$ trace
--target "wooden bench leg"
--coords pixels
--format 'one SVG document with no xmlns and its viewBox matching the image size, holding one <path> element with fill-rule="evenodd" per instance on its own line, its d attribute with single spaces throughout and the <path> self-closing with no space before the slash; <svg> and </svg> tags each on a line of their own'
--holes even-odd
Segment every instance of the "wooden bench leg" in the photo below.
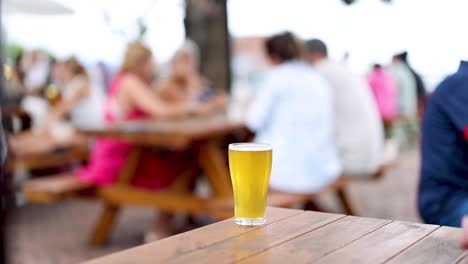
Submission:
<svg viewBox="0 0 468 264">
<path fill-rule="evenodd" d="M 102 246 L 107 240 L 111 232 L 120 207 L 117 205 L 106 203 L 104 203 L 104 207 L 100 217 L 97 222 L 94 229 L 90 240 L 90 244 L 96 246 Z M 138 163 L 141 153 L 141 148 L 135 147 L 131 152 L 127 160 L 125 165 L 121 171 L 118 177 L 116 184 L 125 186 L 130 184 Z"/>
<path fill-rule="evenodd" d="M 337 197 L 341 203 L 342 206 L 346 214 L 351 215 L 356 215 L 356 212 L 351 204 L 348 196 L 344 188 L 345 187 L 337 187 L 335 192 L 336 192 Z"/>
<path fill-rule="evenodd" d="M 224 197 L 232 195 L 232 189 L 227 162 L 224 157 L 223 153 L 214 140 L 204 142 L 199 145 L 198 154 L 198 161 L 201 168 L 207 177 L 211 186 L 214 191 L 216 196 L 224 196 Z"/>
<path fill-rule="evenodd" d="M 91 237 L 90 244 L 94 246 L 102 246 L 107 240 L 111 232 L 117 215 L 119 211 L 119 207 L 115 205 L 106 204 L 96 225 L 94 229 Z"/>
</svg>

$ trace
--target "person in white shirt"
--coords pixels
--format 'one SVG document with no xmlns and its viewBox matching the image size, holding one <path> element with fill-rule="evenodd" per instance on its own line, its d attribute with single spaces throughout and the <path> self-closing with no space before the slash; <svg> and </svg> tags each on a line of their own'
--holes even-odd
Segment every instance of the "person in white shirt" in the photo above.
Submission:
<svg viewBox="0 0 468 264">
<path fill-rule="evenodd" d="M 58 62 L 54 69 L 54 78 L 56 83 L 61 87 L 62 93 L 62 101 L 52 109 L 49 119 L 53 122 L 62 119 L 68 115 L 70 122 L 75 126 L 79 126 L 98 125 L 103 123 L 103 112 L 104 96 L 103 91 L 98 88 L 90 79 L 85 69 L 78 61 L 75 57 L 71 57 L 63 61 Z"/>
<path fill-rule="evenodd" d="M 313 39 L 305 42 L 306 52 L 306 58 L 309 63 L 314 66 L 318 73 L 326 79 L 330 85 L 333 99 L 334 123 L 335 140 L 342 167 L 345 174 L 358 176 L 365 175 L 375 172 L 381 164 L 383 159 L 383 152 L 384 138 L 383 129 L 376 104 L 371 94 L 371 90 L 363 77 L 357 75 L 352 72 L 343 64 L 328 59 L 327 48 L 324 42 L 317 39 Z"/>
<path fill-rule="evenodd" d="M 247 113 L 246 122 L 249 129 L 256 133 L 255 142 L 272 144 L 273 150 L 273 161 L 270 182 L 271 189 L 279 191 L 302 193 L 315 193 L 332 182 L 340 175 L 341 171 L 333 139 L 333 127 L 332 106 L 330 90 L 325 80 L 321 77 L 308 65 L 300 60 L 302 52 L 301 44 L 290 32 L 273 36 L 266 41 L 265 48 L 273 66 L 268 72 L 263 84 L 257 92 Z"/>
<path fill-rule="evenodd" d="M 41 125 L 32 131 L 26 131 L 11 138 L 12 151 L 18 153 L 36 153 L 46 151 L 53 147 L 64 145 L 77 144 L 84 144 L 87 140 L 75 133 L 75 127 L 84 127 L 102 124 L 104 122 L 103 115 L 103 102 L 104 98 L 99 89 L 95 88 L 89 79 L 85 69 L 73 56 L 63 61 L 57 62 L 53 69 L 54 82 L 62 88 L 62 100 L 50 110 L 45 120 Z M 35 144 L 38 140 L 42 144 Z"/>
</svg>

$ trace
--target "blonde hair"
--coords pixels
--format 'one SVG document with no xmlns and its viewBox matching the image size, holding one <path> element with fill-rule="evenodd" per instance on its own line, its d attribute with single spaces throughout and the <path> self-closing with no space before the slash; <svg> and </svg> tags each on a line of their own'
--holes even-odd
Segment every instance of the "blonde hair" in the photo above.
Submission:
<svg viewBox="0 0 468 264">
<path fill-rule="evenodd" d="M 194 66 L 198 68 L 199 67 L 200 59 L 200 52 L 199 48 L 196 43 L 192 40 L 190 39 L 186 39 L 185 41 L 179 49 L 175 53 L 173 58 L 175 58 L 183 54 L 187 54 L 193 58 Z"/>
<path fill-rule="evenodd" d="M 141 75 L 141 65 L 144 61 L 152 56 L 152 53 L 150 49 L 142 43 L 138 41 L 135 41 L 128 44 L 127 48 L 124 55 L 124 59 L 122 65 L 120 69 L 121 72 L 128 72 L 133 73 L 137 75 Z"/>
</svg>

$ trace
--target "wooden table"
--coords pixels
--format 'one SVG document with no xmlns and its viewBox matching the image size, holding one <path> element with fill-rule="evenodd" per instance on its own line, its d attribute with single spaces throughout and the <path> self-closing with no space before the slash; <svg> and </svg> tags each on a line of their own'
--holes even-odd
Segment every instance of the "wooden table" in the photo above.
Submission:
<svg viewBox="0 0 468 264">
<path fill-rule="evenodd" d="M 221 114 L 207 117 L 192 118 L 169 121 L 130 121 L 96 127 L 81 128 L 80 132 L 90 137 L 119 139 L 131 143 L 135 146 L 117 180 L 117 184 L 111 186 L 99 187 L 98 196 L 105 201 L 104 208 L 92 235 L 91 244 L 100 245 L 104 243 L 108 237 L 120 207 L 124 205 L 135 205 L 156 208 L 168 212 L 182 212 L 190 214 L 207 213 L 209 201 L 233 196 L 227 164 L 223 150 L 219 146 L 219 140 L 230 134 L 243 132 L 245 128 L 243 123 L 229 121 L 225 115 Z M 155 192 L 147 191 L 134 187 L 130 184 L 143 147 L 161 147 L 166 148 L 189 149 L 195 154 L 196 168 L 182 177 L 178 177 L 175 184 L 162 191 Z M 184 179 L 192 177 L 201 172 L 207 177 L 209 185 L 213 193 L 213 197 L 199 197 L 186 189 Z"/>
<path fill-rule="evenodd" d="M 169 263 L 331 263 L 456 263 L 468 263 L 467 252 L 458 248 L 457 241 L 462 231 L 458 228 L 376 219 L 288 209 L 268 208 L 267 212 L 268 224 L 258 227 L 243 227 L 235 225 L 232 218 L 217 223 L 128 250 L 87 262 L 88 264 Z"/>
</svg>

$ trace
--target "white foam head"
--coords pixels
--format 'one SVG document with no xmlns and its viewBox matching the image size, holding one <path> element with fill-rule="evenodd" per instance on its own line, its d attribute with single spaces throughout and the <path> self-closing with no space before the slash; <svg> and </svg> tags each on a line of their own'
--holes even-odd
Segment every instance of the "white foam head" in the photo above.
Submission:
<svg viewBox="0 0 468 264">
<path fill-rule="evenodd" d="M 267 144 L 257 143 L 231 143 L 233 144 L 229 144 L 229 150 L 242 151 L 265 151 L 272 150 L 272 149 L 271 145 Z"/>
</svg>

